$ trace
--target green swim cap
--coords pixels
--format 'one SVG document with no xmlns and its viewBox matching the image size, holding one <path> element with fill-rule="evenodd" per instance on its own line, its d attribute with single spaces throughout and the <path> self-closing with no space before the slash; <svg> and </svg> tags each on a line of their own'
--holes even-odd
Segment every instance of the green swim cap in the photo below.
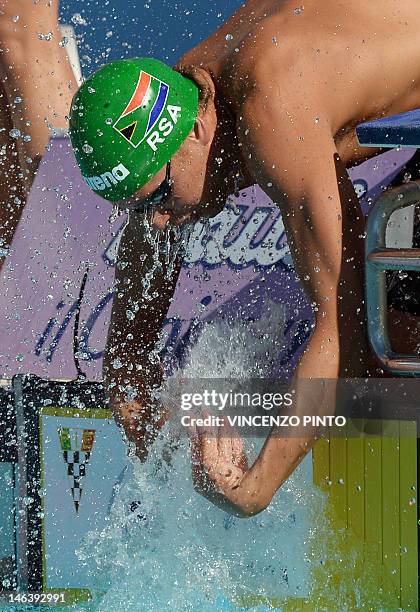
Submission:
<svg viewBox="0 0 420 612">
<path fill-rule="evenodd" d="M 116 201 L 130 196 L 143 186 L 170 160 L 189 134 L 197 117 L 199 88 L 195 83 L 158 60 L 145 58 L 113 61 L 98 70 L 85 81 L 73 98 L 70 116 L 70 137 L 77 161 L 84 179 L 93 190 L 107 200 Z"/>
</svg>

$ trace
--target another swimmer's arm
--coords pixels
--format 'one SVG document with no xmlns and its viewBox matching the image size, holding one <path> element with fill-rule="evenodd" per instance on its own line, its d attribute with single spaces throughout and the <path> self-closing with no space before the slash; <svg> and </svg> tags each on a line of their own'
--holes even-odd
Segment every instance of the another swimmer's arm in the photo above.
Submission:
<svg viewBox="0 0 420 612">
<path fill-rule="evenodd" d="M 306 95 L 299 107 L 302 95 L 281 96 L 277 90 L 248 103 L 242 114 L 240 133 L 244 155 L 254 176 L 281 209 L 289 243 L 297 271 L 315 312 L 316 325 L 305 352 L 297 367 L 292 385 L 297 388 L 292 413 L 298 415 L 333 415 L 335 411 L 335 384 L 330 384 L 324 392 L 320 385 L 317 397 L 304 383 L 305 379 L 335 379 L 339 376 L 364 376 L 367 347 L 364 333 L 363 280 L 361 273 L 363 262 L 363 224 L 358 202 L 343 165 L 338 156 L 327 118 L 321 107 Z M 303 432 L 300 437 L 286 437 L 283 431 L 273 430 L 254 464 L 234 485 L 217 472 L 212 480 L 230 506 L 232 513 L 248 516 L 263 510 L 270 502 L 274 494 L 294 470 L 315 442 L 314 437 Z M 223 474 L 223 458 L 216 452 L 207 456 L 204 447 L 203 470 L 216 463 Z M 339 191 L 337 180 L 341 183 Z"/>
<path fill-rule="evenodd" d="M 147 454 L 147 448 L 157 429 L 163 424 L 164 418 L 154 423 L 153 418 L 156 413 L 156 408 L 151 397 L 151 391 L 160 385 L 162 377 L 162 370 L 159 363 L 154 363 L 150 356 L 160 332 L 173 295 L 180 267 L 179 261 L 169 281 L 165 278 L 166 266 L 163 262 L 163 268 L 155 273 L 146 292 L 154 298 L 147 300 L 144 296 L 144 281 L 153 264 L 153 250 L 144 237 L 144 228 L 142 218 L 133 215 L 125 229 L 120 242 L 115 276 L 113 305 L 103 365 L 105 385 L 110 405 L 117 423 L 122 426 L 129 440 L 135 444 L 137 455 L 143 460 Z"/>
</svg>

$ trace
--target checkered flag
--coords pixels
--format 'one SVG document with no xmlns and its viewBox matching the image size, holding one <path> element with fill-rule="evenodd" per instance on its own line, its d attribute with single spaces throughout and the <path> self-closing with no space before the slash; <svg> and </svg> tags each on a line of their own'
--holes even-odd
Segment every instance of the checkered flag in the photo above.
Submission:
<svg viewBox="0 0 420 612">
<path fill-rule="evenodd" d="M 70 488 L 75 508 L 78 514 L 82 492 L 82 481 L 86 473 L 86 467 L 89 462 L 95 437 L 95 430 L 90 429 L 68 428 L 60 428 L 58 431 L 64 461 L 67 467 L 67 474 L 70 480 Z"/>
</svg>

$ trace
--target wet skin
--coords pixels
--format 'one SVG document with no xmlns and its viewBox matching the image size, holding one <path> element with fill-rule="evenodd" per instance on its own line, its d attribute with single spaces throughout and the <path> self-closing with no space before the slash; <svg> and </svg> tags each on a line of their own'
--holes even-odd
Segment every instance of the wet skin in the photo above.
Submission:
<svg viewBox="0 0 420 612">
<path fill-rule="evenodd" d="M 64 129 L 68 127 L 67 115 L 77 84 L 64 47 L 59 44 L 62 37 L 58 25 L 58 0 L 35 2 L 23 0 L 0 0 L 0 174 L 0 236 L 4 241 L 2 246 L 9 248 L 39 163 L 49 139 L 49 125 Z M 51 33 L 51 40 L 41 40 L 38 33 Z M 10 133 L 13 128 L 21 131 L 18 138 L 11 137 Z M 4 262 L 0 257 L 0 271 Z"/>
<path fill-rule="evenodd" d="M 414 1 L 337 2 L 330 0 L 305 2 L 303 12 L 295 14 L 296 2 L 247 1 L 218 31 L 182 57 L 178 65 L 196 65 L 198 78 L 214 92 L 210 102 L 187 140 L 172 160 L 174 185 L 173 196 L 153 214 L 156 227 L 185 222 L 190 217 L 216 213 L 233 189 L 232 169 L 243 177 L 242 187 L 257 182 L 278 205 L 282 213 L 295 265 L 316 316 L 316 327 L 295 372 L 293 386 L 302 379 L 364 376 L 371 373 L 365 327 L 363 276 L 364 220 L 345 168 L 379 153 L 377 149 L 359 148 L 353 130 L 359 122 L 420 107 L 420 49 L 418 43 L 420 5 Z M 152 282 L 159 298 L 145 304 L 139 277 L 147 271 L 146 261 L 152 256 L 142 238 L 142 222 L 132 216 L 121 241 L 120 255 L 129 265 L 116 273 L 116 291 L 104 370 L 108 380 L 116 382 L 111 395 L 116 417 L 136 444 L 139 457 L 146 456 L 146 428 L 151 409 L 147 388 L 151 381 L 158 385 L 162 373 L 148 363 L 147 352 L 161 327 L 176 285 L 176 273 L 169 282 L 159 273 Z M 286 438 L 270 434 L 256 462 L 248 469 L 241 445 L 208 436 L 197 429 L 192 436 L 196 489 L 230 512 L 246 517 L 262 510 L 312 446 L 314 437 Z M 334 396 L 310 398 L 301 392 L 295 405 L 295 414 L 334 414 Z M 130 299 L 140 302 L 142 315 L 129 325 L 123 314 Z M 128 378 L 139 387 L 138 401 L 126 402 L 121 390 Z M 163 179 L 164 170 L 135 195 L 138 201 L 149 195 Z M 108 366 L 117 353 L 126 367 L 115 372 Z M 130 374 L 128 367 L 131 362 L 140 364 L 142 375 Z M 133 333 L 134 339 L 123 346 L 126 333 Z M 145 256 L 139 266 L 139 252 Z"/>
</svg>

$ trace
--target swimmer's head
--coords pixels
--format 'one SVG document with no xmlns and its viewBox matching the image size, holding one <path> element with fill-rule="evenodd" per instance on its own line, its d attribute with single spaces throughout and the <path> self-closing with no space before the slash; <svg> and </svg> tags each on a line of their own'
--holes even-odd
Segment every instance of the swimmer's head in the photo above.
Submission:
<svg viewBox="0 0 420 612">
<path fill-rule="evenodd" d="M 116 202 L 129 198 L 165 170 L 168 162 L 180 148 L 191 132 L 198 116 L 199 88 L 195 82 L 157 60 L 148 58 L 115 61 L 101 68 L 86 80 L 73 98 L 70 115 L 70 135 L 76 158 L 84 178 L 91 189 L 109 201 Z"/>
</svg>

